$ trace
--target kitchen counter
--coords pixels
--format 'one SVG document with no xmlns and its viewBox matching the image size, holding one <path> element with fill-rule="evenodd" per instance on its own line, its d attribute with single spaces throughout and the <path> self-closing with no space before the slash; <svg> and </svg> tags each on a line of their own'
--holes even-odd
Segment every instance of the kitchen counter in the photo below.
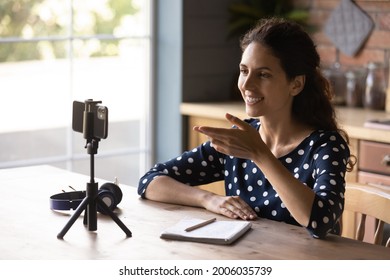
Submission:
<svg viewBox="0 0 390 280">
<path fill-rule="evenodd" d="M 366 121 L 376 119 L 390 119 L 390 113 L 383 111 L 377 111 L 361 108 L 336 107 L 336 115 L 341 127 L 347 131 L 348 135 L 352 138 L 386 143 L 390 143 L 390 127 L 386 129 L 373 128 L 364 126 Z M 221 102 L 215 103 L 212 102 L 208 103 L 181 103 L 181 111 L 182 115 L 203 118 L 219 120 L 223 121 L 224 117 L 227 112 L 241 118 L 248 118 L 245 112 L 245 106 L 243 102 Z"/>
<path fill-rule="evenodd" d="M 336 116 L 341 127 L 348 133 L 350 140 L 350 146 L 351 154 L 357 157 L 358 163 L 352 172 L 347 172 L 347 180 L 351 182 L 390 184 L 390 127 L 385 129 L 381 128 L 367 127 L 366 121 L 377 119 L 381 120 L 390 119 L 390 113 L 385 111 L 377 111 L 361 108 L 353 108 L 336 106 Z M 248 117 L 245 112 L 245 103 L 238 101 L 236 102 L 220 102 L 198 103 L 181 103 L 181 114 L 186 117 L 187 136 L 187 140 L 185 144 L 186 148 L 190 149 L 200 144 L 206 140 L 205 136 L 193 131 L 192 127 L 196 125 L 204 125 L 218 127 L 231 127 L 230 123 L 224 118 L 227 112 L 243 119 Z M 382 145 L 380 152 L 364 152 L 365 143 L 372 143 Z M 382 166 L 377 170 L 372 170 L 360 166 L 371 165 L 372 161 L 377 165 Z M 367 156 L 361 158 L 360 155 L 368 155 L 372 160 L 367 160 Z M 387 158 L 386 162 L 382 161 Z"/>
</svg>

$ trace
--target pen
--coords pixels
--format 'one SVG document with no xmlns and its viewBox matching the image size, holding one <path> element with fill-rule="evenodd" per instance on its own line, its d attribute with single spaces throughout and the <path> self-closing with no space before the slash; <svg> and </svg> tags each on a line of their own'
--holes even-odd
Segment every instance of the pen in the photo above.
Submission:
<svg viewBox="0 0 390 280">
<path fill-rule="evenodd" d="M 217 220 L 215 219 L 217 218 L 214 218 L 207 220 L 195 225 L 189 227 L 184 230 L 187 232 L 188 232 L 199 228 L 209 224 Z"/>
</svg>

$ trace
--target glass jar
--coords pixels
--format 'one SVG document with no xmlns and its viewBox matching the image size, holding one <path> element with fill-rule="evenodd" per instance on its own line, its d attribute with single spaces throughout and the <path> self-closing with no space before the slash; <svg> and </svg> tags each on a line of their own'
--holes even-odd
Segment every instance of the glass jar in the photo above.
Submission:
<svg viewBox="0 0 390 280">
<path fill-rule="evenodd" d="M 345 100 L 348 107 L 360 107 L 362 104 L 362 95 L 360 90 L 358 87 L 358 83 L 355 72 L 353 71 L 349 71 L 345 73 L 345 77 L 347 80 L 346 92 L 345 96 Z"/>
<path fill-rule="evenodd" d="M 368 69 L 366 80 L 366 84 L 364 98 L 363 103 L 365 108 L 376 110 L 384 110 L 385 106 L 386 98 L 386 85 L 385 68 L 382 63 L 376 63 L 372 62 L 367 65 L 367 71 Z"/>
<path fill-rule="evenodd" d="M 332 66 L 328 68 L 323 71 L 324 76 L 328 79 L 332 88 L 334 92 L 334 97 L 332 101 L 334 105 L 345 105 L 346 101 L 346 81 L 345 72 L 343 68 L 340 63 L 336 62 Z"/>
<path fill-rule="evenodd" d="M 362 107 L 363 105 L 363 99 L 365 88 L 366 73 L 365 69 L 359 68 L 347 71 L 345 75 L 346 79 L 346 105 L 349 107 Z"/>
</svg>

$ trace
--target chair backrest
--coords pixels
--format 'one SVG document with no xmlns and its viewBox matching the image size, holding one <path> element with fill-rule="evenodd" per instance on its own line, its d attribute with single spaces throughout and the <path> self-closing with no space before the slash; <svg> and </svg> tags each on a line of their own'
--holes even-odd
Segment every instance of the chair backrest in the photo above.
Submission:
<svg viewBox="0 0 390 280">
<path fill-rule="evenodd" d="M 378 245 L 382 244 L 384 223 L 390 224 L 390 188 L 384 186 L 367 184 L 351 183 L 348 182 L 346 186 L 345 199 L 345 210 L 361 214 L 361 217 L 357 227 L 355 239 L 359 240 L 363 240 L 364 237 L 366 217 L 369 216 L 375 218 L 376 226 L 373 243 Z M 385 247 L 390 247 L 390 237 L 386 243 Z"/>
</svg>

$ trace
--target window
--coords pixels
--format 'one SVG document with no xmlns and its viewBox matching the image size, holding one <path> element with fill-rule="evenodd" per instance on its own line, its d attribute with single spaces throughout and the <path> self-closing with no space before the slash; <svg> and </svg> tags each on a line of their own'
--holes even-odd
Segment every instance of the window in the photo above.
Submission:
<svg viewBox="0 0 390 280">
<path fill-rule="evenodd" d="M 4 168 L 40 164 L 48 164 L 89 175 L 90 167 L 90 158 L 85 147 L 86 141 L 81 133 L 72 131 L 72 104 L 74 100 L 83 101 L 90 99 L 101 101 L 109 110 L 108 138 L 100 141 L 97 155 L 95 157 L 95 176 L 107 180 L 113 180 L 116 176 L 120 183 L 136 185 L 139 177 L 150 164 L 151 153 L 150 128 L 150 69 L 151 38 L 150 29 L 151 11 L 151 0 L 7 0 L 0 3 L 0 71 L 2 106 L 0 113 L 0 143 L 2 151 L 0 155 L 0 168 Z"/>
</svg>

